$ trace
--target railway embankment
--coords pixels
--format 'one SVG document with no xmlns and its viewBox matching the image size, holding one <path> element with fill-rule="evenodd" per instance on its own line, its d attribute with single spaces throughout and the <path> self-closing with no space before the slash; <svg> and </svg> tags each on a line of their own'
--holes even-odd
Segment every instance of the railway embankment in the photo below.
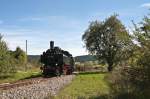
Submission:
<svg viewBox="0 0 150 99">
<path fill-rule="evenodd" d="M 44 97 L 46 97 L 51 94 L 53 96 L 54 96 L 58 93 L 60 89 L 64 87 L 66 85 L 70 83 L 71 83 L 71 82 L 75 76 L 76 75 L 64 75 L 66 76 L 62 75 L 64 76 L 58 77 L 47 78 L 46 81 L 44 77 L 43 79 L 45 80 L 43 81 L 42 82 L 40 77 L 40 83 L 38 79 L 34 80 L 34 83 L 25 85 L 23 85 L 16 87 L 10 88 L 6 90 L 0 90 L 0 99 L 44 99 Z"/>
</svg>

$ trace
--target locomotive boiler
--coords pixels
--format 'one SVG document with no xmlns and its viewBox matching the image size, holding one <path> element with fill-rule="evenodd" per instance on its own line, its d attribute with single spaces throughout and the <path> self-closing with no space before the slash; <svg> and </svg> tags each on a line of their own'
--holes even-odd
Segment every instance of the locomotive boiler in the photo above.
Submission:
<svg viewBox="0 0 150 99">
<path fill-rule="evenodd" d="M 50 49 L 49 49 L 41 55 L 40 60 L 43 65 L 42 65 L 41 69 L 44 76 L 50 76 L 52 75 L 59 76 L 63 74 L 68 75 L 68 74 L 72 74 L 72 73 L 74 69 L 74 60 L 71 54 L 67 51 L 61 49 L 61 48 L 54 46 L 54 41 L 50 41 Z"/>
</svg>

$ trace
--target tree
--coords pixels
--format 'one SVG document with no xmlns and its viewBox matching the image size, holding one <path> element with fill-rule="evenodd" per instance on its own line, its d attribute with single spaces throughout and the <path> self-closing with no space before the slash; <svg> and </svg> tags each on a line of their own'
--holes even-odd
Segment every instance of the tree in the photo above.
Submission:
<svg viewBox="0 0 150 99">
<path fill-rule="evenodd" d="M 133 22 L 135 30 L 134 29 L 134 34 L 135 40 L 141 45 L 139 46 L 145 50 L 146 49 L 150 50 L 148 49 L 150 49 L 150 44 L 149 46 L 150 42 L 150 17 L 146 16 L 145 16 L 143 20 L 139 25 L 139 26 L 134 23 Z"/>
<path fill-rule="evenodd" d="M 101 22 L 97 21 L 91 22 L 91 23 L 88 28 L 83 35 L 82 38 L 85 44 L 86 48 L 91 54 L 96 55 L 99 60 L 102 60 L 108 64 L 108 71 L 112 71 L 113 67 L 113 65 L 117 63 L 122 60 L 127 59 L 132 51 L 131 52 L 130 46 L 132 43 L 131 38 L 124 26 L 118 18 L 117 20 L 117 15 L 112 15 L 114 16 L 111 16 L 104 21 Z"/>
<path fill-rule="evenodd" d="M 139 73 L 134 76 L 136 77 L 133 77 L 133 81 L 138 83 L 134 84 L 136 83 L 133 84 L 136 85 L 137 88 L 141 89 L 141 86 L 145 91 L 145 89 L 149 90 L 150 88 L 150 82 L 149 84 L 150 80 L 150 16 L 145 16 L 143 19 L 143 20 L 140 24 L 136 25 L 138 24 L 134 24 L 134 28 L 135 28 L 133 32 L 134 32 L 134 37 L 137 42 L 138 42 L 138 47 L 139 45 L 138 51 L 140 52 L 140 56 L 137 60 L 136 67 L 135 66 L 134 70 L 137 69 L 138 69 Z M 140 86 L 139 84 L 140 82 Z"/>
<path fill-rule="evenodd" d="M 7 45 L 5 42 L 5 41 L 2 40 L 2 36 L 0 33 L 0 77 L 2 77 L 10 75 L 16 71 L 15 68 L 14 63 L 13 65 L 13 60 L 10 54 L 9 53 Z"/>
<path fill-rule="evenodd" d="M 19 47 L 17 47 L 16 50 L 11 52 L 13 56 L 16 61 L 16 64 L 20 65 L 24 65 L 27 61 L 26 53 Z"/>
</svg>

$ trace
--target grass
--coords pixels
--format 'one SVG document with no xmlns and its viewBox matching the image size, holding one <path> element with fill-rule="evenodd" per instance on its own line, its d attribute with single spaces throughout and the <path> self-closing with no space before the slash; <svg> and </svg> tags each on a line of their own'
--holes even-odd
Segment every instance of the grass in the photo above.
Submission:
<svg viewBox="0 0 150 99">
<path fill-rule="evenodd" d="M 89 73 L 82 73 L 78 75 L 77 76 L 70 85 L 67 86 L 63 89 L 62 89 L 58 95 L 57 97 L 56 95 L 56 99 L 93 99 L 93 98 L 97 99 L 101 99 L 102 98 L 97 98 L 97 96 L 101 97 L 99 96 L 105 97 L 105 95 L 109 93 L 109 88 L 108 84 L 104 79 L 104 78 L 106 74 L 104 73 L 100 74 L 102 73 L 95 72 L 97 73 L 93 73 L 87 72 Z"/>
<path fill-rule="evenodd" d="M 19 80 L 33 78 L 39 76 L 41 76 L 41 72 L 37 69 L 33 69 L 35 70 L 21 71 L 19 71 L 17 72 L 13 75 L 6 78 L 2 78 L 0 79 L 0 83 L 8 83 L 15 82 Z"/>
</svg>

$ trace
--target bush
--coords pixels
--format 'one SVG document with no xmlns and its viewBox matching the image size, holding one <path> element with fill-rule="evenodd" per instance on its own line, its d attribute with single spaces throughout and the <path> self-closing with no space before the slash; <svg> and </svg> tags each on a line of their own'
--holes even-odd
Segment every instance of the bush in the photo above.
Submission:
<svg viewBox="0 0 150 99">
<path fill-rule="evenodd" d="M 18 70 L 22 70 L 26 69 L 27 59 L 26 53 L 19 47 L 17 47 L 15 51 L 10 51 L 10 53 L 14 61 L 14 63 Z"/>
<path fill-rule="evenodd" d="M 13 62 L 13 59 L 9 53 L 8 48 L 6 44 L 2 39 L 2 37 L 0 34 L 0 77 L 6 77 L 12 74 L 16 71 L 15 66 Z"/>
<path fill-rule="evenodd" d="M 150 81 L 149 76 L 150 76 L 148 70 L 148 69 L 145 65 L 143 66 L 132 67 L 130 66 L 125 66 L 116 68 L 113 72 L 108 75 L 107 79 L 109 80 L 111 87 L 112 90 L 111 91 L 112 96 L 116 99 L 146 99 L 150 98 L 149 91 L 150 93 L 150 84 L 149 79 Z M 146 71 L 148 72 L 145 72 Z"/>
</svg>

